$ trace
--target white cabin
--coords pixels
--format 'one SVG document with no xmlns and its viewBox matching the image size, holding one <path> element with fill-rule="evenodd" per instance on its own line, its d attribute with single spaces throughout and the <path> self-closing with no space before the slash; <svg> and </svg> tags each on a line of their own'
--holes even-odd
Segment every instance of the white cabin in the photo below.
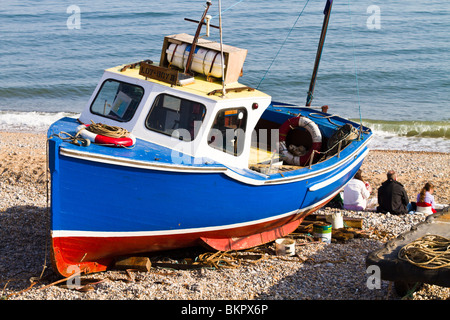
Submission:
<svg viewBox="0 0 450 320">
<path fill-rule="evenodd" d="M 105 70 L 104 74 L 79 119 L 82 123 L 100 123 L 125 128 L 140 139 L 146 140 L 196 158 L 201 163 L 201 159 L 218 161 L 223 164 L 239 168 L 248 168 L 249 162 L 252 133 L 262 114 L 271 102 L 271 97 L 264 93 L 228 80 L 235 78 L 235 70 L 225 82 L 226 96 L 222 94 L 222 82 L 205 75 L 196 75 L 192 83 L 181 85 L 175 78 L 175 83 L 166 80 L 175 73 L 172 68 L 157 66 L 143 61 L 135 64 L 119 66 Z M 170 41 L 180 40 L 176 36 L 166 37 L 163 48 L 162 61 L 168 57 L 164 54 Z M 233 54 L 225 55 L 225 64 L 231 68 L 233 64 Z M 240 52 L 237 48 L 227 46 L 227 52 Z M 150 76 L 143 71 L 145 67 L 151 67 Z M 238 60 L 243 63 L 241 53 Z M 226 68 L 224 72 L 230 74 Z M 242 69 L 242 63 L 238 68 Z M 183 34 L 182 38 L 188 36 Z"/>
</svg>

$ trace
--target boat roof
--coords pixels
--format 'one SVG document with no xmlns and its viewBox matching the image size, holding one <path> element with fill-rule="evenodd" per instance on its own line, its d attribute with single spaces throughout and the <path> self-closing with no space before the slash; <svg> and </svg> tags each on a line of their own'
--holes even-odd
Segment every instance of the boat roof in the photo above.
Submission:
<svg viewBox="0 0 450 320">
<path fill-rule="evenodd" d="M 146 81 L 158 84 L 164 86 L 178 89 L 178 90 L 206 98 L 218 101 L 225 100 L 222 96 L 222 84 L 216 81 L 214 82 L 208 81 L 204 75 L 195 76 L 195 82 L 185 85 L 173 85 L 156 79 L 148 78 L 139 74 L 139 67 L 127 68 L 123 70 L 126 64 L 107 69 L 104 71 L 117 74 L 142 81 Z M 225 87 L 227 91 L 225 98 L 228 99 L 263 98 L 271 98 L 271 96 L 261 91 L 244 85 L 238 82 L 228 83 Z"/>
</svg>

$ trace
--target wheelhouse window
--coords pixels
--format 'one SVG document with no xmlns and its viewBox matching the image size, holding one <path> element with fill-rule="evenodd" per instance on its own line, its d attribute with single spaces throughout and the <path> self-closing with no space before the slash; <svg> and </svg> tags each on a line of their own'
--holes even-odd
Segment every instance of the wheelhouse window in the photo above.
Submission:
<svg viewBox="0 0 450 320">
<path fill-rule="evenodd" d="M 247 119 L 247 109 L 243 108 L 232 108 L 219 111 L 216 117 L 208 136 L 208 144 L 214 148 L 235 156 L 239 156 L 242 152 L 244 147 L 246 123 Z"/>
<path fill-rule="evenodd" d="M 91 112 L 95 114 L 123 122 L 131 120 L 144 94 L 144 90 L 142 87 L 131 84 L 110 79 L 108 79 L 103 84 L 91 106 Z"/>
<path fill-rule="evenodd" d="M 159 132 L 176 138 L 185 141 L 191 141 L 195 139 L 202 123 L 206 112 L 206 108 L 203 104 L 166 94 L 159 94 L 156 98 L 146 120 L 146 127 L 151 130 Z"/>
</svg>

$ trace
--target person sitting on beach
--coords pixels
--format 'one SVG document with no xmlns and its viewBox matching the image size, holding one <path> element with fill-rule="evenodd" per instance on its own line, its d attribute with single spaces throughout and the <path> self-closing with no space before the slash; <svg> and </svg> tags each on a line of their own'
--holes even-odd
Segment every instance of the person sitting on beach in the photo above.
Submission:
<svg viewBox="0 0 450 320">
<path fill-rule="evenodd" d="M 436 213 L 434 196 L 432 194 L 434 190 L 434 185 L 431 183 L 426 183 L 419 194 L 417 195 L 416 212 L 426 213 L 429 214 Z"/>
<path fill-rule="evenodd" d="M 383 213 L 389 213 L 397 215 L 403 214 L 407 214 L 408 212 L 409 199 L 406 191 L 402 184 L 397 181 L 397 175 L 394 170 L 390 170 L 387 174 L 387 180 L 384 182 L 382 184 L 378 190 L 378 204 L 377 211 Z"/>
<path fill-rule="evenodd" d="M 370 194 L 372 190 L 371 185 L 363 181 L 362 175 L 362 171 L 358 170 L 353 179 L 345 186 L 344 191 L 343 201 L 344 205 L 344 209 L 348 210 L 361 211 L 365 210 L 368 206 Z"/>
</svg>

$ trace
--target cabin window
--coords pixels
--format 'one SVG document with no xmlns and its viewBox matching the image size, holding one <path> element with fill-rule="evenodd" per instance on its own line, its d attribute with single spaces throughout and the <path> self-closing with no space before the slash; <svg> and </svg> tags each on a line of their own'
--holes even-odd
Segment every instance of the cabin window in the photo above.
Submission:
<svg viewBox="0 0 450 320">
<path fill-rule="evenodd" d="M 247 109 L 243 108 L 235 108 L 225 109 L 218 112 L 208 136 L 208 144 L 214 148 L 235 156 L 239 156 L 242 152 L 244 147 L 246 123 L 247 119 Z"/>
<path fill-rule="evenodd" d="M 131 120 L 144 94 L 144 90 L 142 87 L 127 83 L 121 82 L 116 80 L 108 79 L 103 84 L 91 106 L 91 112 L 95 114 L 123 122 Z"/>
<path fill-rule="evenodd" d="M 151 130 L 159 132 L 176 138 L 183 141 L 191 141 L 195 139 L 202 123 L 206 112 L 206 108 L 203 104 L 166 94 L 161 94 L 156 97 L 151 110 L 146 120 L 146 127 Z"/>
</svg>

